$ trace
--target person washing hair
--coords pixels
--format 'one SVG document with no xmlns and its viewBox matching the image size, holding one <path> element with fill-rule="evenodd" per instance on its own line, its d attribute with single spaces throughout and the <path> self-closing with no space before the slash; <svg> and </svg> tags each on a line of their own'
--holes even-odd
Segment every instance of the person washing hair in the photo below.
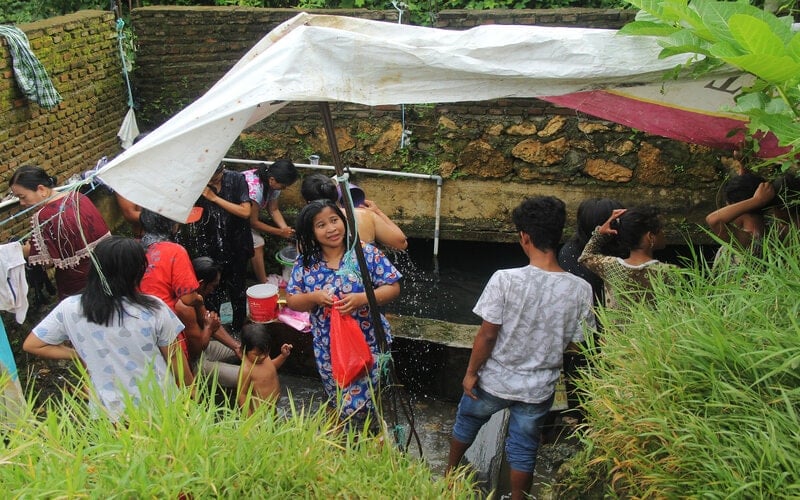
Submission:
<svg viewBox="0 0 800 500">
<path fill-rule="evenodd" d="M 271 165 L 263 164 L 257 169 L 242 172 L 247 182 L 251 203 L 250 216 L 249 220 L 253 238 L 254 254 L 251 260 L 251 264 L 258 283 L 267 283 L 267 278 L 264 260 L 264 253 L 265 241 L 262 233 L 289 239 L 294 235 L 294 231 L 286 222 L 279 208 L 278 200 L 282 191 L 296 182 L 298 175 L 296 168 L 289 159 L 279 159 Z M 266 209 L 275 225 L 267 224 L 260 219 L 260 213 Z"/>
<path fill-rule="evenodd" d="M 25 255 L 31 265 L 55 266 L 55 280 L 59 298 L 80 293 L 86 284 L 90 269 L 90 253 L 99 242 L 111 236 L 109 230 L 100 213 L 88 197 L 76 191 L 57 193 L 55 179 L 38 166 L 22 166 L 15 171 L 9 183 L 11 191 L 18 199 L 22 207 L 42 206 L 32 217 L 32 245 L 29 241 L 24 247 Z"/>
<path fill-rule="evenodd" d="M 655 207 L 643 206 L 626 209 L 614 209 L 608 220 L 594 230 L 590 239 L 579 258 L 580 263 L 603 279 L 605 288 L 605 306 L 619 309 L 621 296 L 625 295 L 629 301 L 652 300 L 652 279 L 667 272 L 675 266 L 663 263 L 654 258 L 654 251 L 665 248 L 666 242 L 663 224 Z M 627 258 L 603 255 L 600 250 L 615 240 L 621 250 L 628 252 Z"/>
<path fill-rule="evenodd" d="M 196 223 L 186 225 L 180 236 L 179 240 L 189 252 L 191 257 L 209 256 L 220 266 L 221 278 L 219 287 L 209 296 L 205 298 L 207 310 L 218 311 L 225 295 L 231 302 L 233 313 L 231 329 L 236 332 L 240 331 L 246 320 L 246 286 L 247 264 L 253 255 L 253 242 L 249 222 L 251 207 L 247 183 L 242 173 L 226 169 L 225 163 L 220 163 L 196 204 L 204 209 L 202 216 Z"/>
</svg>

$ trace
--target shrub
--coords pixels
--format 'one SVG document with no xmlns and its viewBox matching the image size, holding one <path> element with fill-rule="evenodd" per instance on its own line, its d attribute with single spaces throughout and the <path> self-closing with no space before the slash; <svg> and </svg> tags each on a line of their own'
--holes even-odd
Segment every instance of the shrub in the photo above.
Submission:
<svg viewBox="0 0 800 500">
<path fill-rule="evenodd" d="M 702 263 L 682 272 L 671 286 L 661 284 L 656 288 L 657 306 L 650 308 L 631 306 L 620 312 L 602 311 L 600 317 L 606 326 L 599 352 L 591 354 L 590 366 L 581 381 L 587 418 L 582 438 L 586 448 L 574 460 L 572 474 L 559 485 L 563 496 L 583 496 L 593 483 L 605 484 L 606 494 L 617 496 L 672 498 L 787 498 L 800 496 L 800 450 L 798 444 L 798 413 L 800 409 L 800 281 L 800 239 L 795 231 L 782 243 L 773 238 L 766 240 L 763 258 L 745 256 L 739 267 L 724 263 L 712 270 Z"/>
</svg>

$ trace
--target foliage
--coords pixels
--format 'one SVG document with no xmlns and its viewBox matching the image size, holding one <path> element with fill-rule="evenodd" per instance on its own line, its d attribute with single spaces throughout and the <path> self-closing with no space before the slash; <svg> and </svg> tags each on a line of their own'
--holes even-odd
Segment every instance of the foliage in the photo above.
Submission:
<svg viewBox="0 0 800 500">
<path fill-rule="evenodd" d="M 620 311 L 601 310 L 600 316 L 605 327 L 599 352 L 590 351 L 590 365 L 580 381 L 588 423 L 583 432 L 584 452 L 574 459 L 575 473 L 562 483 L 563 497 L 581 496 L 595 482 L 610 480 L 608 495 L 637 498 L 795 498 L 800 496 L 800 454 L 797 423 L 800 410 L 800 304 L 796 299 L 800 291 L 800 235 L 794 229 L 783 242 L 768 236 L 764 246 L 764 258 L 744 254 L 740 265 L 718 262 L 712 270 L 702 262 L 676 274 L 672 284 L 657 285 L 655 307 L 633 304 Z"/>
<path fill-rule="evenodd" d="M 127 411 L 125 423 L 115 425 L 104 418 L 91 417 L 84 401 L 67 394 L 61 402 L 51 404 L 43 418 L 37 418 L 29 406 L 15 423 L 2 425 L 5 442 L 0 442 L 0 481 L 8 495 L 18 498 L 308 498 L 475 498 L 471 481 L 460 475 L 449 481 L 435 477 L 424 463 L 404 455 L 379 439 L 340 430 L 323 408 L 314 412 L 291 406 L 285 416 L 262 404 L 251 418 L 243 417 L 238 410 L 214 406 L 214 396 L 202 390 L 194 400 L 185 390 L 169 404 L 157 384 L 145 383 L 141 402 Z"/>
<path fill-rule="evenodd" d="M 735 2 L 708 0 L 627 0 L 640 10 L 636 21 L 627 25 L 620 31 L 624 34 L 658 36 L 663 47 L 660 57 L 678 54 L 696 54 L 686 69 L 700 75 L 726 64 L 731 65 L 755 76 L 757 80 L 737 96 L 737 106 L 732 110 L 747 115 L 750 119 L 748 131 L 752 138 L 767 132 L 775 133 L 780 145 L 790 147 L 792 151 L 783 159 L 794 158 L 800 151 L 800 123 L 798 116 L 800 105 L 800 34 L 792 31 L 792 18 L 788 16 L 779 17 L 742 1 Z M 758 142 L 753 140 L 756 151 Z"/>
<path fill-rule="evenodd" d="M 22 23 L 31 22 L 40 19 L 66 14 L 84 9 L 107 9 L 109 5 L 108 1 L 92 0 L 6 0 L 0 4 L 0 24 L 9 23 Z"/>
</svg>

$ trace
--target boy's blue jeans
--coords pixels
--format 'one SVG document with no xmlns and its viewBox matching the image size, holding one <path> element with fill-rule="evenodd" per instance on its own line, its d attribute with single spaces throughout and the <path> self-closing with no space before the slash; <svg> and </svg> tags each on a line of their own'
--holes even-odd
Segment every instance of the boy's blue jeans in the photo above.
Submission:
<svg viewBox="0 0 800 500">
<path fill-rule="evenodd" d="M 459 404 L 453 430 L 453 438 L 463 443 L 471 444 L 482 426 L 497 412 L 506 408 L 510 410 L 509 424 L 505 447 L 508 462 L 512 470 L 532 473 L 535 467 L 542 425 L 553 403 L 554 395 L 540 403 L 527 403 L 496 397 L 476 387 L 473 392 L 479 399 L 474 400 L 464 394 Z"/>
</svg>

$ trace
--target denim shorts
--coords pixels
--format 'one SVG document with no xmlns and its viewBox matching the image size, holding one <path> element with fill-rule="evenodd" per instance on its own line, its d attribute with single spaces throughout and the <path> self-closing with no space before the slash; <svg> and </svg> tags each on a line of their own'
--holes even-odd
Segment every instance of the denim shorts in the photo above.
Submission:
<svg viewBox="0 0 800 500">
<path fill-rule="evenodd" d="M 496 397 L 476 387 L 473 392 L 479 399 L 475 400 L 464 394 L 459 404 L 453 430 L 453 438 L 463 443 L 471 444 L 484 424 L 490 419 L 493 414 L 507 408 L 511 411 L 505 447 L 508 462 L 512 470 L 532 473 L 535 467 L 542 425 L 553 403 L 554 395 L 540 403 L 528 403 Z"/>
</svg>

